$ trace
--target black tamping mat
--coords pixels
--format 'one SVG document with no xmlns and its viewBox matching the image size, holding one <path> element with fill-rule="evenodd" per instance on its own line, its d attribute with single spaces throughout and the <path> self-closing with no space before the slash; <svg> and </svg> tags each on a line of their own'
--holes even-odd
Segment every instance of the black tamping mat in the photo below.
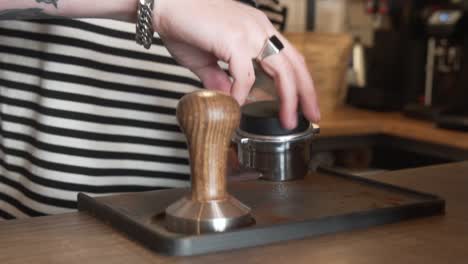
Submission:
<svg viewBox="0 0 468 264">
<path fill-rule="evenodd" d="M 78 206 L 80 211 L 86 211 L 158 253 L 169 255 L 193 255 L 262 245 L 350 230 L 358 229 L 415 218 L 443 214 L 445 206 L 444 200 L 434 195 L 347 175 L 320 172 L 308 175 L 304 180 L 287 182 L 272 182 L 260 180 L 251 180 L 231 183 L 228 188 L 230 193 L 252 209 L 252 214 L 255 219 L 255 225 L 227 232 L 197 235 L 188 235 L 173 233 L 166 230 L 163 221 L 165 208 L 183 195 L 187 194 L 188 189 L 176 189 L 114 195 L 93 198 L 84 194 L 78 194 Z"/>
</svg>

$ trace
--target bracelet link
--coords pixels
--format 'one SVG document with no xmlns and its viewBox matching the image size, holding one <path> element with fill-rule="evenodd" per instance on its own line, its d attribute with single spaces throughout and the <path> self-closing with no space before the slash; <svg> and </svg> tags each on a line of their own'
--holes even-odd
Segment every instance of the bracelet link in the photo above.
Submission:
<svg viewBox="0 0 468 264">
<path fill-rule="evenodd" d="M 154 6 L 154 0 L 138 0 L 137 20 L 136 25 L 136 35 L 135 39 L 138 44 L 143 46 L 148 50 L 151 46 L 154 34 L 153 23 L 152 24 L 153 16 L 152 14 Z"/>
</svg>

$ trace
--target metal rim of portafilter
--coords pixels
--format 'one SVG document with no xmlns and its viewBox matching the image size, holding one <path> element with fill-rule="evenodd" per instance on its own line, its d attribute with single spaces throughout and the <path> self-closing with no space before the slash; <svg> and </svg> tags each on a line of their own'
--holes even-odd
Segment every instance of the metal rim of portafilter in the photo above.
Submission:
<svg viewBox="0 0 468 264">
<path fill-rule="evenodd" d="M 296 128 L 292 130 L 285 130 L 281 125 L 278 116 L 279 107 L 276 101 L 263 101 L 249 104 L 243 107 L 240 127 L 236 131 L 233 140 L 237 145 L 237 149 L 239 162 L 242 168 L 247 169 L 252 169 L 261 173 L 261 178 L 266 180 L 277 181 L 283 181 L 294 180 L 303 178 L 307 174 L 310 155 L 310 146 L 313 136 L 319 133 L 319 126 L 306 120 L 302 114 L 298 112 L 298 124 Z"/>
</svg>

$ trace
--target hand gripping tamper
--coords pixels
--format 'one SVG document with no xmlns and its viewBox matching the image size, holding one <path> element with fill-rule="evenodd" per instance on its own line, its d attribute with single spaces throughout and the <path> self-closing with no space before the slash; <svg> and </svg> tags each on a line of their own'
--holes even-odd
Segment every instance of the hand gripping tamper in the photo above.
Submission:
<svg viewBox="0 0 468 264">
<path fill-rule="evenodd" d="M 165 222 L 166 228 L 173 232 L 189 234 L 197 234 L 213 232 L 221 232 L 249 225 L 254 221 L 250 214 L 250 209 L 228 193 L 226 183 L 226 175 L 227 155 L 232 136 L 239 124 L 240 116 L 240 109 L 238 104 L 232 97 L 212 91 L 205 90 L 185 95 L 180 101 L 177 108 L 177 119 L 182 130 L 186 135 L 190 158 L 191 178 L 191 189 L 189 193 L 168 207 L 165 212 Z"/>
</svg>

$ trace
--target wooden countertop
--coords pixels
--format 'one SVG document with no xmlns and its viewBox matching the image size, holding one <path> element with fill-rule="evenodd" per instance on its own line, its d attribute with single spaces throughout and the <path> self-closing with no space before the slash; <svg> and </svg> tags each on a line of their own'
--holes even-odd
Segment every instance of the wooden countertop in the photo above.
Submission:
<svg viewBox="0 0 468 264">
<path fill-rule="evenodd" d="M 76 213 L 4 222 L 0 224 L 0 263 L 80 263 L 231 263 L 396 263 L 466 263 L 468 259 L 468 209 L 468 193 L 466 189 L 468 185 L 468 162 L 386 173 L 375 177 L 379 180 L 439 195 L 447 200 L 446 215 L 408 221 L 361 230 L 265 246 L 228 252 L 192 257 L 170 257 L 155 254 L 84 213 Z"/>
<path fill-rule="evenodd" d="M 321 130 L 321 136 L 363 135 L 380 133 L 439 144 L 453 147 L 468 150 L 468 132 L 465 132 L 438 128 L 432 123 L 411 118 L 406 117 L 400 113 L 396 112 L 392 113 L 377 112 L 364 110 L 344 106 L 331 109 L 326 109 L 322 110 L 322 120 L 320 124 Z"/>
</svg>

